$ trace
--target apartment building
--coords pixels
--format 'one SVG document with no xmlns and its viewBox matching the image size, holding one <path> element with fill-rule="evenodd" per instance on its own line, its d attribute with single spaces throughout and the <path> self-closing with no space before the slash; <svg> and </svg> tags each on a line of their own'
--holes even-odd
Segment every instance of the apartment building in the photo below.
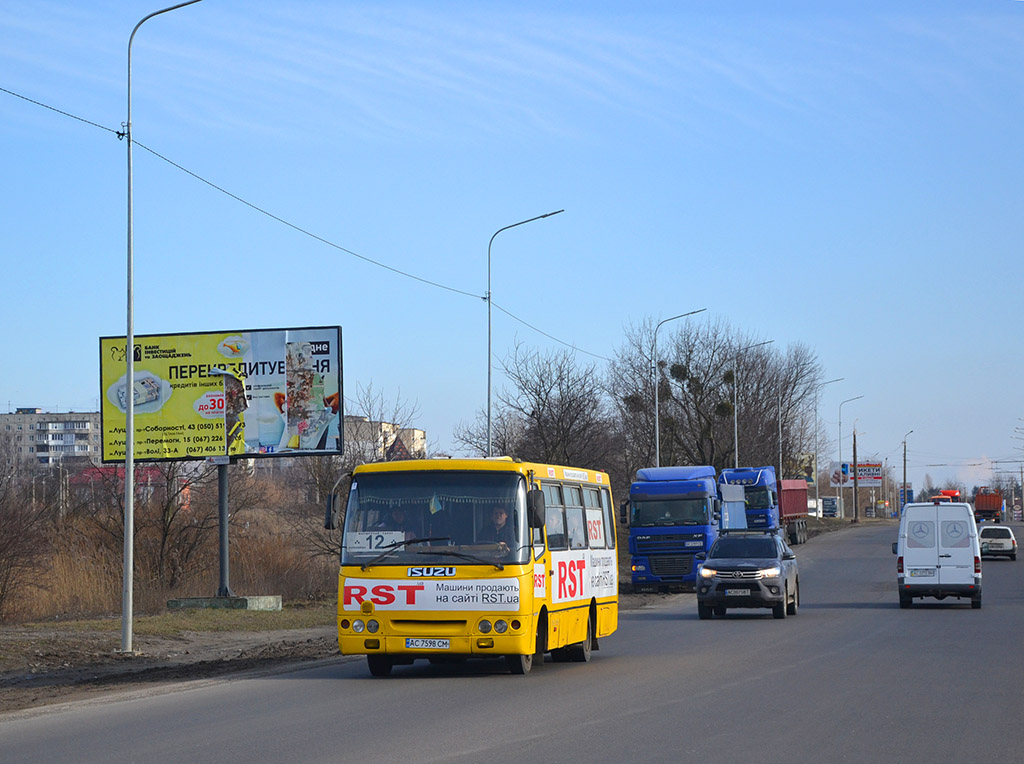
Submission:
<svg viewBox="0 0 1024 764">
<path fill-rule="evenodd" d="M 40 408 L 18 408 L 12 413 L 0 414 L 0 436 L 6 440 L 19 462 L 40 464 L 99 463 L 101 458 L 100 412 L 71 412 L 57 413 L 45 412 Z"/>
</svg>

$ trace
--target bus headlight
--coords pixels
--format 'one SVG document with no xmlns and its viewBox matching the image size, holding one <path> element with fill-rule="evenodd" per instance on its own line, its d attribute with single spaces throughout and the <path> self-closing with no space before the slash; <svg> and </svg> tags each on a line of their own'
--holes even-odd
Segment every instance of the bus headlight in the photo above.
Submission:
<svg viewBox="0 0 1024 764">
<path fill-rule="evenodd" d="M 491 623 L 487 620 L 481 620 L 478 627 L 480 632 L 485 634 L 490 633 L 492 627 Z"/>
<path fill-rule="evenodd" d="M 503 634 L 508 630 L 508 624 L 503 620 L 497 620 L 494 625 L 494 629 L 496 633 Z"/>
<path fill-rule="evenodd" d="M 362 633 L 365 629 L 365 623 L 361 619 L 357 619 L 353 621 L 352 627 L 354 632 L 358 633 Z"/>
<path fill-rule="evenodd" d="M 367 622 L 367 631 L 371 633 L 377 633 L 380 627 L 379 622 L 374 619 L 372 619 Z"/>
</svg>

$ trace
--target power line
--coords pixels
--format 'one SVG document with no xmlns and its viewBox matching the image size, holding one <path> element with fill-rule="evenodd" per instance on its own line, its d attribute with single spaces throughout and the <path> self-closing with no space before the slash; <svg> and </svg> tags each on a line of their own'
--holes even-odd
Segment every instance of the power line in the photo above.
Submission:
<svg viewBox="0 0 1024 764">
<path fill-rule="evenodd" d="M 358 253 L 335 243 L 276 215 L 206 179 L 138 141 L 133 139 L 134 144 L 184 173 L 257 212 L 321 243 L 381 268 L 431 286 L 464 296 L 486 300 L 487 297 L 436 282 L 399 269 Z M 1 91 L 25 101 L 116 135 L 120 141 L 124 138 L 125 132 L 112 129 L 30 98 L 0 86 Z M 540 329 L 492 302 L 491 304 L 511 318 L 547 338 L 581 353 L 609 362 L 608 358 L 582 349 L 571 343 L 566 342 Z"/>
</svg>

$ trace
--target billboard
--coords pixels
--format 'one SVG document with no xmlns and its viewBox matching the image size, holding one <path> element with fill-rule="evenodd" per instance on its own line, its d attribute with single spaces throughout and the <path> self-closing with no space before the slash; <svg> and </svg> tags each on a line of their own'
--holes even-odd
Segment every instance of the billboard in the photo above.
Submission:
<svg viewBox="0 0 1024 764">
<path fill-rule="evenodd" d="M 882 484 L 882 462 L 858 462 L 857 467 L 857 483 L 860 488 L 880 488 Z M 830 487 L 852 487 L 854 482 L 853 475 L 854 466 L 852 462 L 832 462 L 830 473 Z"/>
<path fill-rule="evenodd" d="M 103 462 L 120 462 L 125 460 L 127 395 L 134 396 L 134 459 L 141 461 L 201 459 L 228 454 L 246 457 L 342 453 L 343 433 L 341 326 L 284 329 L 269 329 L 159 335 L 134 335 L 134 384 L 128 389 L 125 337 L 100 337 L 100 389 Z"/>
</svg>

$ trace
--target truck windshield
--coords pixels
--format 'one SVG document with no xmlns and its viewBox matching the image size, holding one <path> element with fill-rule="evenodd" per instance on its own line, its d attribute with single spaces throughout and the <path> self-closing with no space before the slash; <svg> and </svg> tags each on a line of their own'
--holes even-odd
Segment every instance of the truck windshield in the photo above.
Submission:
<svg viewBox="0 0 1024 764">
<path fill-rule="evenodd" d="M 772 494 L 767 488 L 759 487 L 747 487 L 745 493 L 745 497 L 748 509 L 769 509 L 772 505 Z"/>
<path fill-rule="evenodd" d="M 644 527 L 690 525 L 708 525 L 708 498 L 699 497 L 690 499 L 633 500 L 631 504 L 631 527 Z"/>
<path fill-rule="evenodd" d="M 506 565 L 526 562 L 531 549 L 526 526 L 526 496 L 524 480 L 518 474 L 495 472 L 455 472 L 423 471 L 369 473 L 356 476 L 352 483 L 346 510 L 341 563 L 358 565 L 444 565 L 469 564 Z"/>
</svg>

